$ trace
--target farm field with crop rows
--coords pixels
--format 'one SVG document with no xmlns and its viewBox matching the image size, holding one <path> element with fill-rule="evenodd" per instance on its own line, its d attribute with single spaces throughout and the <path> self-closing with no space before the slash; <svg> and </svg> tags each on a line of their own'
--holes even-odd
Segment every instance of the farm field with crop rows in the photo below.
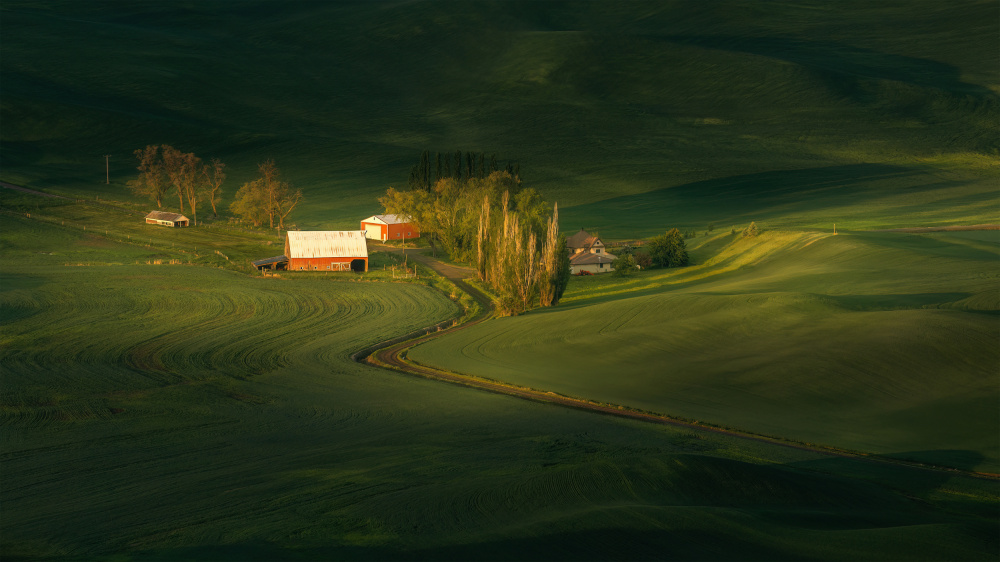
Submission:
<svg viewBox="0 0 1000 562">
<path fill-rule="evenodd" d="M 592 557 L 785 558 L 842 559 L 880 554 L 911 559 L 986 559 L 997 546 L 989 514 L 996 504 L 997 484 L 956 474 L 872 464 L 689 429 L 638 423 L 489 394 L 358 365 L 347 356 L 362 346 L 453 315 L 457 309 L 446 297 L 420 285 L 309 279 L 253 279 L 229 271 L 182 265 L 68 265 L 104 252 L 136 259 L 149 250 L 48 224 L 2 214 L 4 252 L 0 304 L 4 322 L 0 422 L 3 438 L 0 527 L 4 557 L 35 559 L 272 559 L 499 558 L 576 559 Z"/>
<path fill-rule="evenodd" d="M 749 241 L 726 233 L 704 243 L 708 247 L 731 241 L 701 263 L 675 270 L 645 272 L 628 282 L 607 277 L 573 279 L 562 307 L 494 321 L 412 349 L 408 356 L 417 362 L 530 387 L 809 442 L 892 455 L 966 469 L 1000 472 L 996 421 L 1000 413 L 996 368 L 1000 361 L 997 287 L 1000 231 L 920 234 L 882 233 L 819 234 L 771 232 Z"/>
</svg>

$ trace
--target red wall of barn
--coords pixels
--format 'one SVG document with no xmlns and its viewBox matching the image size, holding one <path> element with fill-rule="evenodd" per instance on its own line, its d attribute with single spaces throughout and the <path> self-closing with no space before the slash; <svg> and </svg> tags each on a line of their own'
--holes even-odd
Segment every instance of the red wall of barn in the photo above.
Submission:
<svg viewBox="0 0 1000 562">
<path fill-rule="evenodd" d="M 368 258 L 346 258 L 341 257 L 337 258 L 289 258 L 288 270 L 299 270 L 300 266 L 304 270 L 309 270 L 328 271 L 327 266 L 334 264 L 345 264 L 348 269 L 353 259 L 363 259 L 365 263 L 365 271 L 368 271 Z"/>
<path fill-rule="evenodd" d="M 402 223 L 398 224 L 394 224 L 388 225 L 388 238 L 389 240 L 414 238 L 419 237 L 419 232 L 415 227 L 408 223 Z"/>
</svg>

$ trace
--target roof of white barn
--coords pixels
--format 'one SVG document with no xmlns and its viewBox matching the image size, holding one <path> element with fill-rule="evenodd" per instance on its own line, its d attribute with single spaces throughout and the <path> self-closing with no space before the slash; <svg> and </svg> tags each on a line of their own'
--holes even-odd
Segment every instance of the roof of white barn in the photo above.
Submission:
<svg viewBox="0 0 1000 562">
<path fill-rule="evenodd" d="M 287 238 L 289 247 L 287 254 L 290 258 L 352 257 L 350 258 L 368 257 L 366 240 L 362 231 L 288 231 Z"/>
<path fill-rule="evenodd" d="M 386 214 L 382 215 L 374 215 L 360 222 L 368 222 L 386 224 L 401 224 L 410 222 L 411 218 L 405 215 L 393 214 Z"/>
</svg>

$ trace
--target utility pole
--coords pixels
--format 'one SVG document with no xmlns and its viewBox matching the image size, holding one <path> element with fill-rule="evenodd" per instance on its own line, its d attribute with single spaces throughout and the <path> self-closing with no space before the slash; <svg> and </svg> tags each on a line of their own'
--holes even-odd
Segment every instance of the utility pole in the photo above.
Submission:
<svg viewBox="0 0 1000 562">
<path fill-rule="evenodd" d="M 109 159 L 110 155 L 104 155 L 104 156 L 106 160 L 106 184 L 109 184 Z"/>
</svg>

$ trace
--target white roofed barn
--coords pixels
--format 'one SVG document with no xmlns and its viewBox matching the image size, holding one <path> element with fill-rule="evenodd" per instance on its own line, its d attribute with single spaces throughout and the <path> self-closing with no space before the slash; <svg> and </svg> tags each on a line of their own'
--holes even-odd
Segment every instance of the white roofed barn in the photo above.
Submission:
<svg viewBox="0 0 1000 562">
<path fill-rule="evenodd" d="M 286 236 L 285 255 L 288 260 L 287 270 L 368 271 L 368 256 L 366 239 L 361 231 L 289 231 Z"/>
</svg>

